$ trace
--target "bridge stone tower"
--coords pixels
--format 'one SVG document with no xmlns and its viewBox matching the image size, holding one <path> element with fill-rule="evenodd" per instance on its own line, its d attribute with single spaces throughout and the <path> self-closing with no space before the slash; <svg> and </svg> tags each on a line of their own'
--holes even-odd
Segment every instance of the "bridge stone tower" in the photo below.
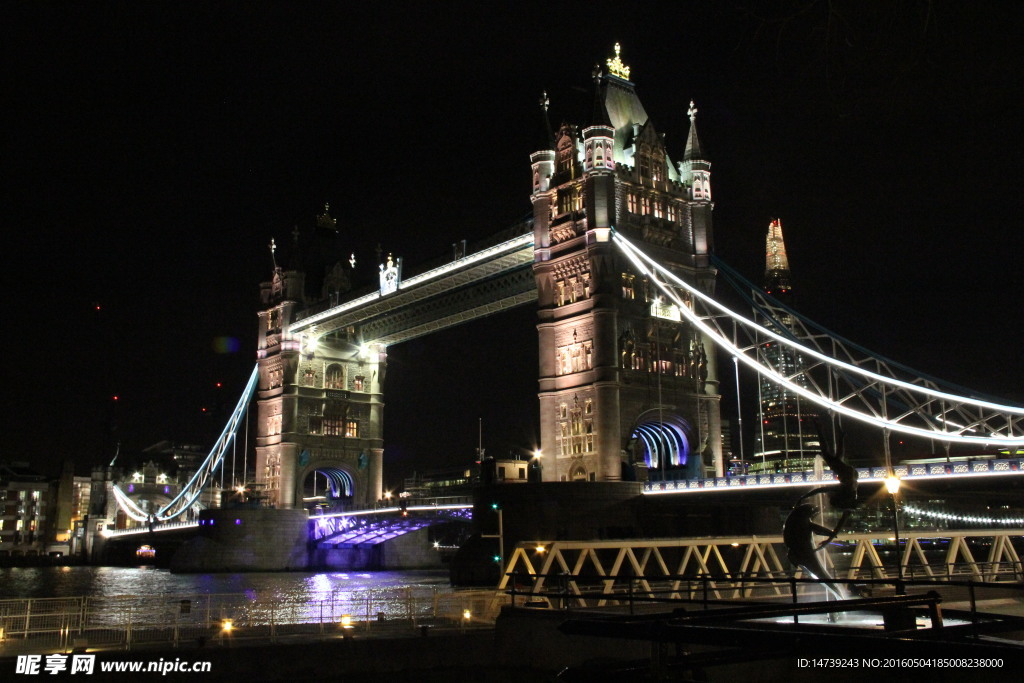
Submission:
<svg viewBox="0 0 1024 683">
<path fill-rule="evenodd" d="M 723 473 L 719 395 L 712 345 L 686 323 L 676 307 L 666 304 L 611 242 L 612 230 L 620 232 L 681 277 L 712 293 L 716 274 L 707 257 L 712 243 L 710 164 L 704 157 L 697 134 L 695 106 L 689 106 L 690 130 L 682 163 L 674 165 L 666 153 L 664 136 L 656 131 L 637 95 L 617 46 L 605 72 L 595 69 L 595 106 L 591 121 L 582 129 L 564 122 L 554 134 L 547 118 L 548 98 L 543 96 L 544 136 L 540 149 L 531 155 L 535 260 L 539 313 L 539 387 L 541 439 L 544 481 L 617 481 L 623 477 L 624 464 L 655 471 L 684 470 L 688 476 L 702 476 L 713 467 L 718 476 Z"/>
<path fill-rule="evenodd" d="M 287 270 L 275 262 L 271 281 L 261 283 L 257 356 L 259 365 L 256 428 L 256 483 L 272 506 L 282 508 L 301 508 L 311 480 L 328 501 L 354 507 L 372 506 L 382 495 L 382 385 L 386 356 L 379 346 L 359 344 L 352 329 L 342 329 L 318 339 L 291 330 L 298 317 L 312 306 L 328 304 L 349 287 L 343 263 L 301 263 L 298 258 L 298 231 L 292 262 Z M 326 206 L 318 221 L 314 239 L 335 228 Z M 323 285 L 310 295 L 307 273 L 313 272 Z"/>
</svg>

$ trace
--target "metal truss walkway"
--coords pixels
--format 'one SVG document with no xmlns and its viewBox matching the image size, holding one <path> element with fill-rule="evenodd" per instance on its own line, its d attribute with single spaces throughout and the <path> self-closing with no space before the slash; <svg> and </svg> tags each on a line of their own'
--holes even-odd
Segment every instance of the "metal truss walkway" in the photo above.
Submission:
<svg viewBox="0 0 1024 683">
<path fill-rule="evenodd" d="M 782 536 L 750 536 L 740 537 L 661 539 L 610 541 L 537 541 L 520 543 L 513 552 L 499 586 L 500 591 L 513 586 L 526 595 L 542 596 L 554 590 L 581 607 L 616 604 L 628 594 L 671 599 L 693 598 L 703 591 L 715 599 L 737 599 L 755 596 L 781 596 L 789 593 L 793 577 L 781 558 L 786 556 Z M 1024 544 L 1024 530 L 988 530 L 916 532 L 901 531 L 900 570 L 895 566 L 895 558 L 883 563 L 880 548 L 894 549 L 886 532 L 843 534 L 825 555 L 826 567 L 840 581 L 912 579 L 1020 582 L 1024 575 L 1020 557 Z M 803 588 L 817 587 L 810 581 Z"/>
</svg>

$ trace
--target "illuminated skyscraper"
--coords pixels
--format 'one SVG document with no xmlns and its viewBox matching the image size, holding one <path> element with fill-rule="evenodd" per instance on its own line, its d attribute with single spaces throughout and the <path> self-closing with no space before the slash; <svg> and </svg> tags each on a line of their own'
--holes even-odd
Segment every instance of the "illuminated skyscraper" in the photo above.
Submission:
<svg viewBox="0 0 1024 683">
<path fill-rule="evenodd" d="M 750 471 L 789 472 L 813 470 L 815 457 L 821 453 L 820 441 L 815 420 L 817 416 L 811 404 L 761 376 L 759 382 L 760 415 L 759 428 L 755 436 L 757 445 Z M 789 264 L 783 239 L 781 221 L 775 218 L 770 224 L 766 242 L 765 292 L 785 306 L 775 306 L 769 311 L 773 320 L 762 318 L 761 322 L 767 327 L 784 333 L 795 329 L 794 319 L 785 307 L 791 304 L 793 297 Z M 775 367 L 788 376 L 795 376 L 797 383 L 806 384 L 806 377 L 798 373 L 805 367 L 803 358 L 789 347 L 773 342 L 767 342 L 764 352 Z"/>
</svg>

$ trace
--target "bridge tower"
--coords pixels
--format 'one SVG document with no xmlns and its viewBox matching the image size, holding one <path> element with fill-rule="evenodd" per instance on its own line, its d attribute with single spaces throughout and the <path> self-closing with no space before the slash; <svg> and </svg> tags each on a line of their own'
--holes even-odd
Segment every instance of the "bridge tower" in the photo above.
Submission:
<svg viewBox="0 0 1024 683">
<path fill-rule="evenodd" d="M 710 164 L 705 158 L 697 135 L 695 106 L 689 106 L 690 130 L 682 162 L 674 165 L 666 152 L 664 138 L 649 119 L 616 47 L 605 71 L 594 69 L 595 103 L 592 119 L 582 129 L 564 122 L 553 135 L 547 117 L 548 97 L 542 97 L 545 133 L 539 150 L 531 155 L 535 258 L 533 267 L 538 289 L 539 379 L 541 441 L 544 481 L 617 481 L 623 477 L 623 463 L 653 470 L 686 470 L 690 476 L 701 476 L 712 467 L 719 476 L 723 471 L 718 383 L 713 348 L 701 334 L 683 321 L 679 311 L 656 296 L 656 291 L 611 243 L 611 229 L 620 231 L 681 277 L 712 293 L 716 274 L 707 257 L 712 243 Z"/>
<path fill-rule="evenodd" d="M 348 507 L 370 507 L 382 496 L 382 384 L 386 357 L 380 346 L 360 344 L 353 330 L 344 328 L 317 339 L 291 329 L 301 313 L 331 304 L 350 287 L 344 261 L 332 261 L 330 245 L 336 243 L 335 222 L 326 205 L 304 250 L 300 250 L 298 229 L 288 269 L 281 267 L 274 256 L 272 279 L 261 284 L 257 356 L 260 370 L 257 391 L 256 444 L 256 483 L 272 506 L 287 509 L 302 507 L 304 494 L 310 492 L 310 483 L 326 502 Z M 299 259 L 300 252 L 308 256 L 305 262 Z M 272 256 L 277 247 L 271 242 Z"/>
</svg>

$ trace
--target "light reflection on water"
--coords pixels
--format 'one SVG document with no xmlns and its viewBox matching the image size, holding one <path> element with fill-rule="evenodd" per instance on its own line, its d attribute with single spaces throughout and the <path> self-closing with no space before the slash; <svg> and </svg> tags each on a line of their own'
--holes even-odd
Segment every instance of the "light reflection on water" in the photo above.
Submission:
<svg viewBox="0 0 1024 683">
<path fill-rule="evenodd" d="M 231 617 L 251 625 L 266 623 L 312 623 L 338 620 L 344 614 L 358 614 L 365 618 L 407 618 L 430 610 L 439 595 L 452 593 L 446 571 L 319 572 L 173 574 L 164 569 L 109 567 L 31 567 L 27 568 L 0 568 L 0 599 L 21 598 L 70 598 L 89 596 L 90 623 L 112 625 L 127 623 L 181 623 Z M 195 608 L 186 613 L 180 609 L 180 602 L 187 598 Z"/>
<path fill-rule="evenodd" d="M 253 597 L 275 597 L 287 600 L 306 600 L 313 595 L 338 591 L 385 591 L 408 588 L 431 591 L 449 591 L 447 571 L 308 572 L 173 574 L 167 570 L 148 567 L 80 567 L 26 567 L 0 568 L 0 599 L 91 596 L 102 597 L 133 595 L 178 595 L 238 593 L 249 593 Z"/>
</svg>

